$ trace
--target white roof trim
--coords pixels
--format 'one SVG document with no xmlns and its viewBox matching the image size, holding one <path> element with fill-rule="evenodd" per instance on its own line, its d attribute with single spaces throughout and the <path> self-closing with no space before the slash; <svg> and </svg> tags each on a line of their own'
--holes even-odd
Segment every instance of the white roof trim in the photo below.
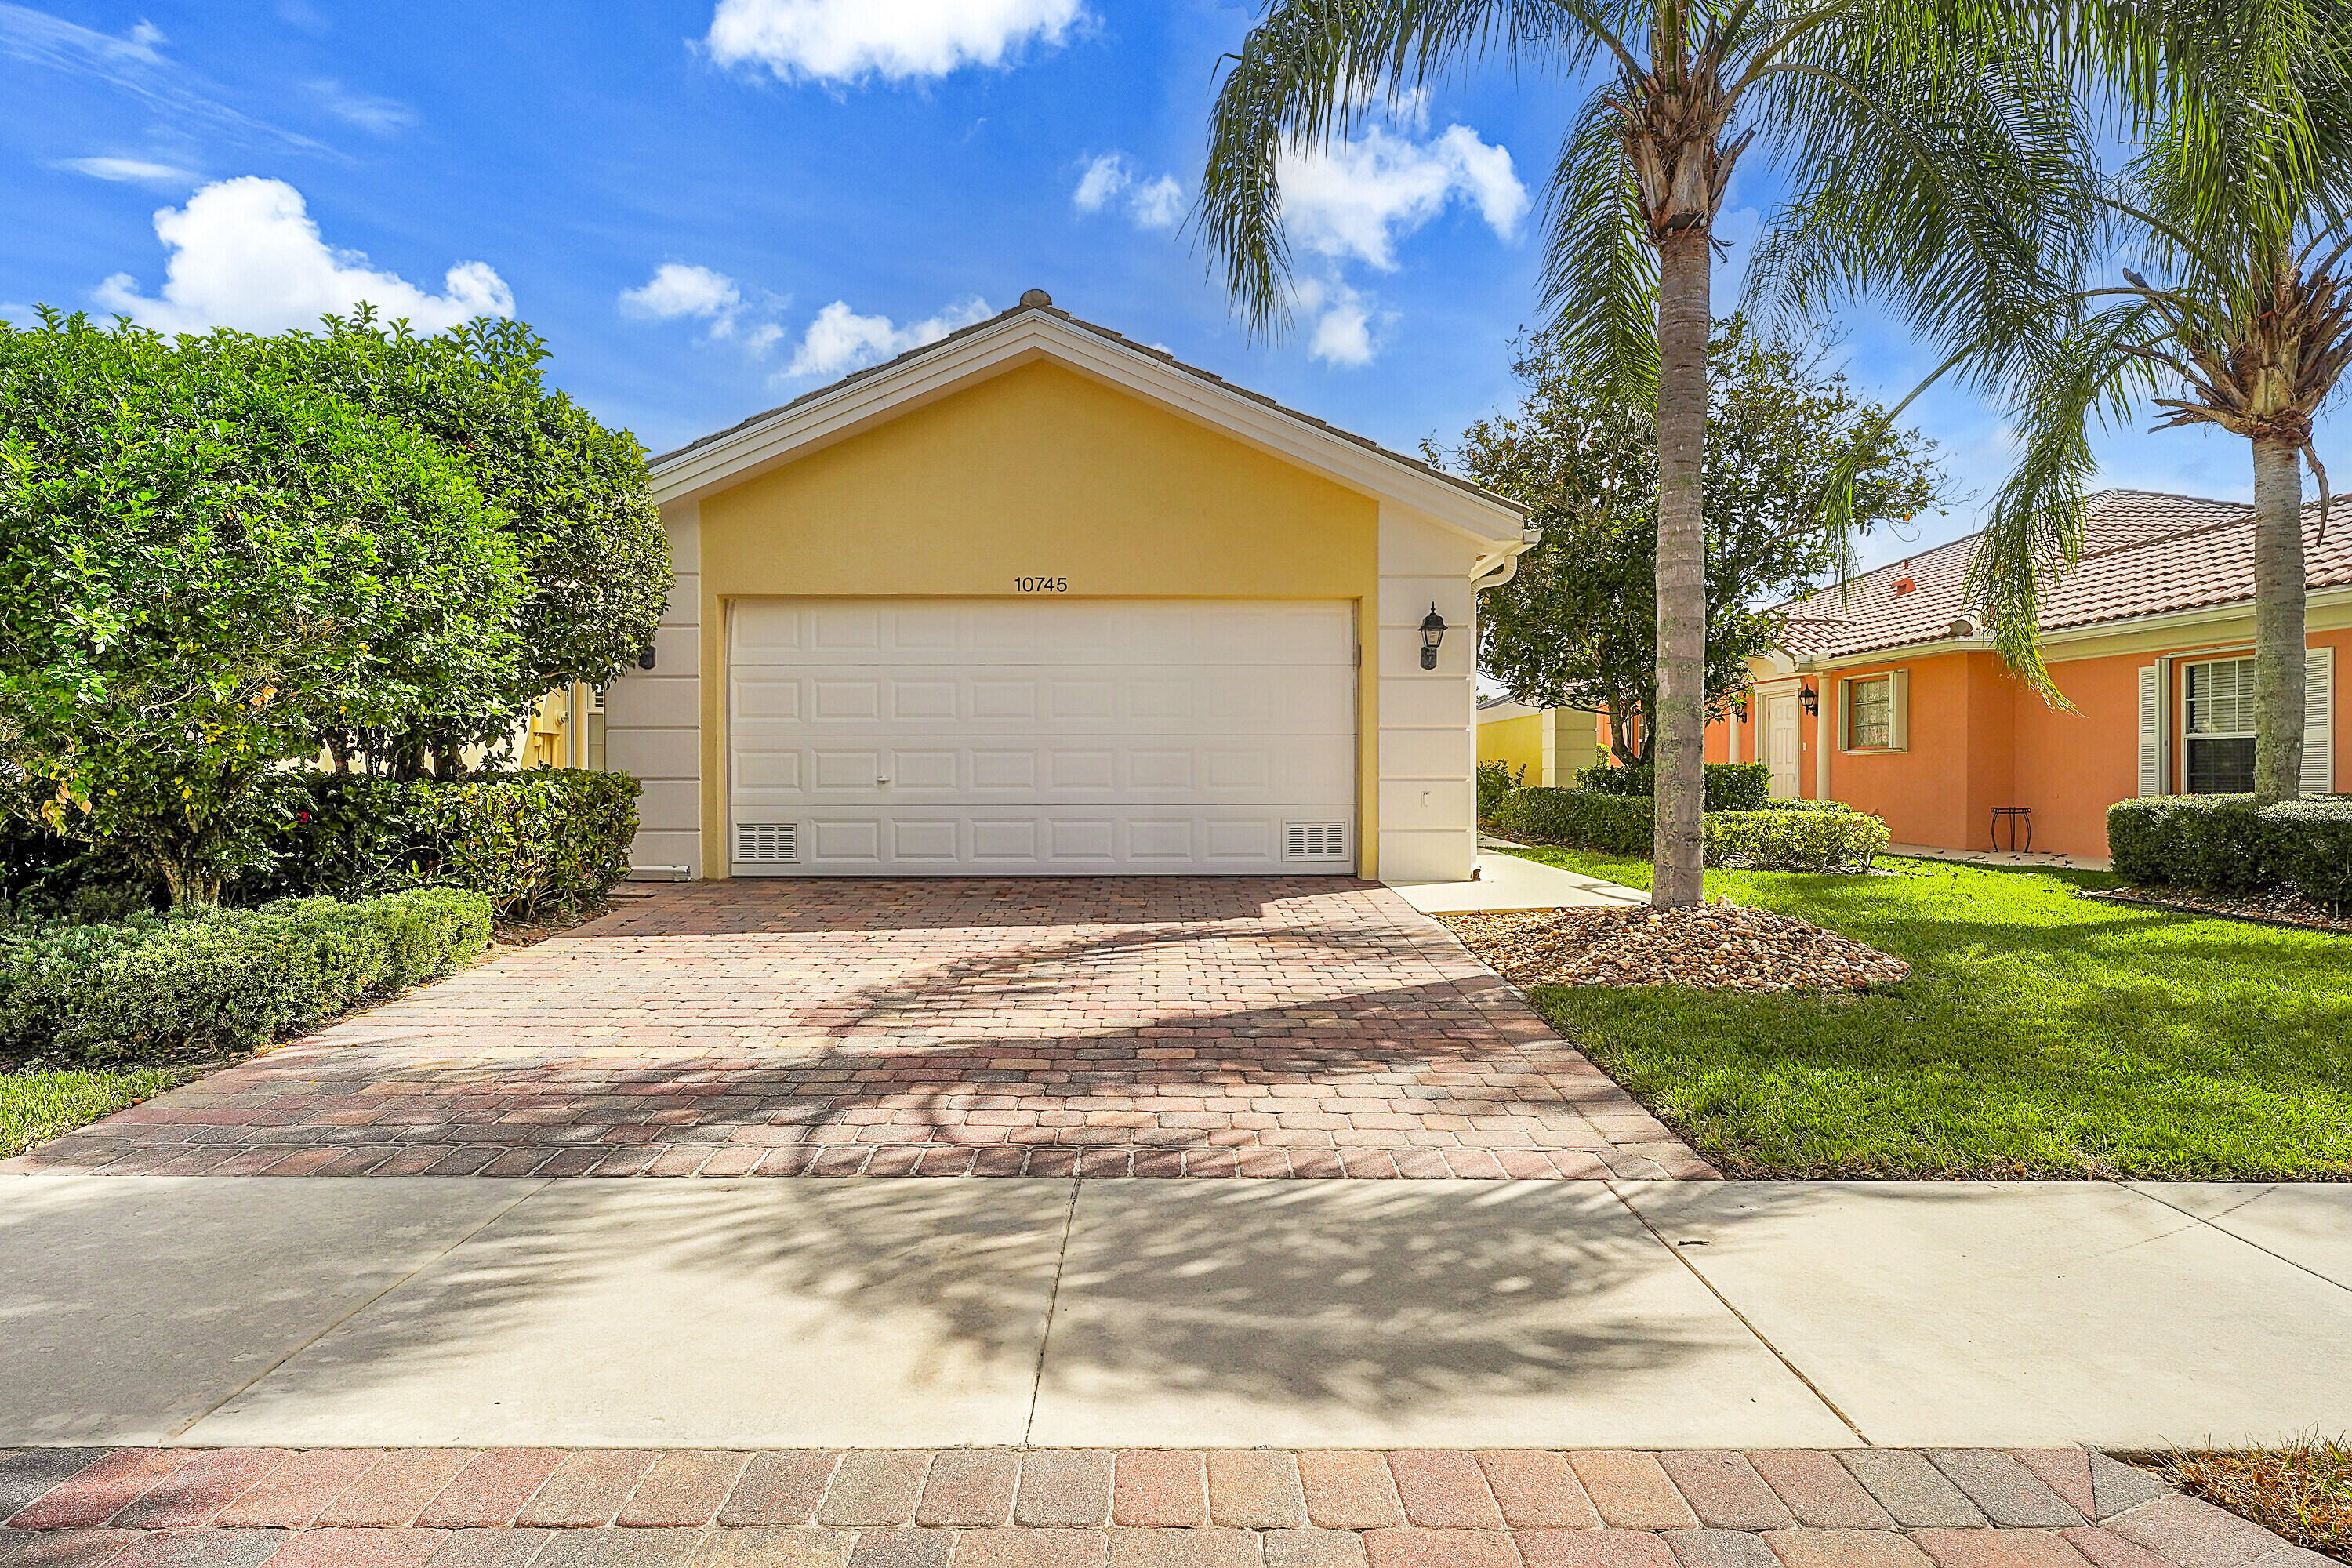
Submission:
<svg viewBox="0 0 2352 1568">
<path fill-rule="evenodd" d="M 867 374 L 863 374 L 656 461 L 652 469 L 654 500 L 664 504 L 708 495 L 982 378 L 1045 358 L 1110 384 L 1377 498 L 1399 503 L 1510 556 L 1525 549 L 1522 510 L 1500 499 L 1437 476 L 1407 459 L 1365 445 L 1108 335 L 1071 324 L 1055 313 L 1027 308 L 1008 313 Z"/>
</svg>

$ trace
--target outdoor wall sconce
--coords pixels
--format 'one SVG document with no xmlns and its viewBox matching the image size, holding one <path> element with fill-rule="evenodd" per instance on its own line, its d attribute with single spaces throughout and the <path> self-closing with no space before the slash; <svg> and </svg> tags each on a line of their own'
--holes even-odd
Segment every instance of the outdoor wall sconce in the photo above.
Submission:
<svg viewBox="0 0 2352 1568">
<path fill-rule="evenodd" d="M 1820 710 L 1820 696 L 1816 688 L 1809 683 L 1802 687 L 1799 695 L 1800 703 L 1806 714 L 1818 717 Z"/>
<path fill-rule="evenodd" d="M 644 670 L 655 669 L 656 663 L 656 652 L 655 645 L 649 642 L 642 647 L 637 658 L 638 668 Z"/>
<path fill-rule="evenodd" d="M 1420 656 L 1421 668 L 1433 671 L 1437 666 L 1439 649 L 1444 634 L 1449 628 L 1439 614 L 1434 603 L 1420 626 L 1423 644 Z"/>
<path fill-rule="evenodd" d="M 1749 707 L 1747 696 L 1743 695 L 1733 701 L 1733 713 L 1736 721 L 1740 723 L 1747 723 L 1749 716 Z"/>
</svg>

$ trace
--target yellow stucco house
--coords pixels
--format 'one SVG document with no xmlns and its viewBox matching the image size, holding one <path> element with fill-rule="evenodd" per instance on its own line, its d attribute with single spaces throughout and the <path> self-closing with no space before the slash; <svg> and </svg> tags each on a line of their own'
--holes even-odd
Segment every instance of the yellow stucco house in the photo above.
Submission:
<svg viewBox="0 0 2352 1568">
<path fill-rule="evenodd" d="M 1576 772 L 1595 763 L 1599 745 L 1599 716 L 1566 708 L 1538 709 L 1501 696 L 1482 700 L 1477 710 L 1476 756 L 1480 763 L 1501 761 L 1512 773 L 1516 782 L 1529 786 L 1571 787 Z"/>
<path fill-rule="evenodd" d="M 654 482 L 678 574 L 650 668 L 629 673 L 604 693 L 604 760 L 646 782 L 632 869 L 654 877 L 1352 872 L 1392 881 L 1457 881 L 1472 874 L 1476 594 L 1508 576 L 1529 541 L 1521 510 L 1496 496 L 1068 315 L 1034 290 L 1014 309 L 655 460 Z"/>
</svg>

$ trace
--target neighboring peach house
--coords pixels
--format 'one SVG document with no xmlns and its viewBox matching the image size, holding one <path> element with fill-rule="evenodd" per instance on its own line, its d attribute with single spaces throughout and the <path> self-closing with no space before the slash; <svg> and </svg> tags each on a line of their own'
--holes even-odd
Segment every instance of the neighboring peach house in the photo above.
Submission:
<svg viewBox="0 0 2352 1568">
<path fill-rule="evenodd" d="M 1708 729 L 1707 759 L 1770 763 L 1775 795 L 1840 800 L 1885 818 L 1895 843 L 1969 851 L 1993 847 L 1996 809 L 2021 808 L 2031 816 L 2001 819 L 1998 847 L 2023 846 L 2029 825 L 2033 850 L 2104 858 L 2106 808 L 2117 801 L 2151 794 L 2240 792 L 2251 788 L 2252 756 L 2252 515 L 2245 505 L 2138 491 L 2108 490 L 2091 499 L 2081 562 L 2045 594 L 2042 625 L 2045 661 L 2071 708 L 2052 705 L 2004 667 L 1963 592 L 1973 535 L 1789 604 L 1780 650 L 1759 661 L 1744 714 Z M 2308 651 L 2305 794 L 2352 790 L 2352 765 L 2335 741 L 2352 728 L 2352 683 L 2335 679 L 2352 639 L 2352 515 L 2338 514 L 2322 542 L 2316 505 L 2305 510 Z"/>
<path fill-rule="evenodd" d="M 1707 728 L 1707 761 L 1769 763 L 1774 795 L 1836 799 L 1884 817 L 1896 846 L 1965 851 L 2025 848 L 2101 860 L 2109 805 L 2141 795 L 2242 792 L 2251 788 L 2252 756 L 2252 519 L 2246 505 L 2141 491 L 2108 490 L 2091 497 L 2082 558 L 2043 597 L 2044 660 L 2070 707 L 2048 703 L 2004 666 L 1963 592 L 1975 535 L 1787 604 L 1781 647 L 1751 664 L 1752 684 L 1732 719 Z M 2352 683 L 2336 677 L 2352 643 L 2352 503 L 2341 509 L 2322 540 L 2316 504 L 2305 510 L 2308 621 L 2304 793 L 2351 792 Z M 1527 758 L 1546 718 L 1580 726 L 1574 750 L 1589 754 L 1589 716 L 1494 700 L 1481 708 L 1479 757 Z M 1570 784 L 1571 766 L 1539 781 Z"/>
<path fill-rule="evenodd" d="M 1598 760 L 1599 716 L 1573 709 L 1542 710 L 1500 696 L 1486 698 L 1478 703 L 1476 751 L 1478 763 L 1501 762 L 1522 785 L 1571 786 L 1577 772 Z"/>
</svg>

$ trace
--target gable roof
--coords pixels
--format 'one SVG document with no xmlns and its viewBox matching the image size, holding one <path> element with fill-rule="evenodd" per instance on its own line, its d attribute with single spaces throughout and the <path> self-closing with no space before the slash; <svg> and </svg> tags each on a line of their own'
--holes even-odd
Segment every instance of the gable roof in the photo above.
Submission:
<svg viewBox="0 0 2352 1568">
<path fill-rule="evenodd" d="M 2113 489 L 2088 497 L 2082 554 L 2074 569 L 2056 574 L 2042 592 L 2041 628 L 2044 634 L 2252 601 L 2253 512 L 2249 505 L 2145 491 Z M 1778 641 L 1782 651 L 1799 658 L 1834 658 L 1981 635 L 1985 616 L 1963 592 L 1979 535 L 1972 534 L 1851 580 L 1843 595 L 1834 584 L 1779 606 L 1785 617 Z M 2352 585 L 2352 506 L 2337 506 L 2325 542 L 2318 538 L 2318 507 L 2315 502 L 2303 512 L 2308 590 Z M 1896 585 L 1907 576 L 1916 585 L 1899 594 Z"/>
<path fill-rule="evenodd" d="M 1425 461 L 1388 448 L 1055 307 L 1043 290 L 1031 290 L 1017 306 L 652 459 L 654 497 L 664 503 L 710 492 L 994 374 L 1043 358 L 1113 384 L 1370 493 L 1396 500 L 1496 547 L 1495 554 L 1515 554 L 1528 546 L 1521 534 L 1527 508 Z"/>
</svg>

